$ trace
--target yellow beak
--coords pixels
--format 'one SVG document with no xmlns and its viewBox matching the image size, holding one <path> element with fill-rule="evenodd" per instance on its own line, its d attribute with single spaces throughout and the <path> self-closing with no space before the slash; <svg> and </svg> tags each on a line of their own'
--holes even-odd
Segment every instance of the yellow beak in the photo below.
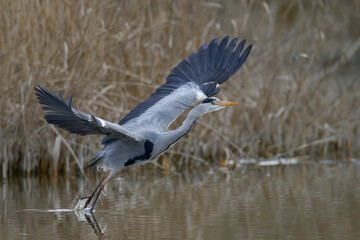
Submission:
<svg viewBox="0 0 360 240">
<path fill-rule="evenodd" d="M 220 101 L 216 103 L 217 105 L 222 106 L 229 106 L 238 104 L 238 102 L 223 101 Z"/>
</svg>

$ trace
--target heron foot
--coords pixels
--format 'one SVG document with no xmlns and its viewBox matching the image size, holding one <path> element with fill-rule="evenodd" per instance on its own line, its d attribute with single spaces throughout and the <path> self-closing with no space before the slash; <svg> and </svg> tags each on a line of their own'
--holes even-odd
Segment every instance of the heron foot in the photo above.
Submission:
<svg viewBox="0 0 360 240">
<path fill-rule="evenodd" d="M 83 211 L 86 207 L 86 197 L 85 199 L 81 198 L 79 198 L 77 202 L 75 208 L 74 206 L 74 211 L 78 212 Z"/>
</svg>

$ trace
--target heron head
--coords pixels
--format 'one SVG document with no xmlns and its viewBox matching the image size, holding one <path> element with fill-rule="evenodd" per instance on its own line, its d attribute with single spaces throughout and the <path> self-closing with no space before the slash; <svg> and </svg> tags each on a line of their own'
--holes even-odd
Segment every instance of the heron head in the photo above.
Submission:
<svg viewBox="0 0 360 240">
<path fill-rule="evenodd" d="M 203 106 L 205 111 L 208 112 L 217 111 L 226 107 L 227 106 L 235 105 L 239 103 L 238 102 L 222 101 L 215 97 L 210 97 L 206 99 L 199 105 L 202 106 Z"/>
</svg>

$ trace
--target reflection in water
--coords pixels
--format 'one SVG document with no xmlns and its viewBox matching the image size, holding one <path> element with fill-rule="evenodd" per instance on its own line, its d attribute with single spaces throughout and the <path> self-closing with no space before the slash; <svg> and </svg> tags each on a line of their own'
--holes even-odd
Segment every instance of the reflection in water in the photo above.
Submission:
<svg viewBox="0 0 360 240">
<path fill-rule="evenodd" d="M 43 239 L 45 235 L 55 239 L 220 239 L 268 239 L 289 238 L 360 239 L 360 167 L 353 164 L 331 165 L 304 164 L 287 166 L 245 167 L 229 172 L 217 170 L 214 174 L 207 172 L 172 174 L 166 177 L 148 167 L 142 168 L 136 172 L 126 171 L 111 180 L 105 192 L 108 196 L 100 198 L 95 212 L 97 219 L 92 215 L 80 215 L 79 220 L 71 209 L 75 206 L 78 198 L 88 192 L 98 179 L 92 178 L 88 180 L 80 178 L 59 178 L 58 181 L 32 178 L 16 178 L 1 181 L 0 190 L 0 230 L 2 239 Z"/>
<path fill-rule="evenodd" d="M 84 222 L 88 223 L 92 228 L 94 232 L 99 239 L 103 239 L 105 237 L 104 232 L 105 229 L 101 229 L 101 227 L 97 221 L 95 215 L 91 212 L 87 213 L 79 212 L 76 211 L 74 212 L 77 217 L 79 222 Z M 85 221 L 84 220 L 85 218 Z"/>
</svg>

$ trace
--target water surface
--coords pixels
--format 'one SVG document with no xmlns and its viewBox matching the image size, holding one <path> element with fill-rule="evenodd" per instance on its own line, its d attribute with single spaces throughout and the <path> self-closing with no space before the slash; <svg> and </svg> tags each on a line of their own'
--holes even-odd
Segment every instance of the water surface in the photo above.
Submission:
<svg viewBox="0 0 360 240">
<path fill-rule="evenodd" d="M 55 180 L 31 178 L 13 178 L 0 182 L 0 227 L 1 239 L 158 239 L 360 239 L 360 166 L 353 164 L 337 164 L 329 165 L 312 163 L 282 166 L 245 166 L 233 171 L 220 170 L 165 175 L 161 172 L 145 169 L 121 173 L 109 182 L 105 192 L 107 196 L 100 199 L 96 208 L 95 218 L 80 216 L 76 216 L 72 210 L 79 196 L 88 193 L 96 184 L 98 178 L 64 177 Z"/>
</svg>

